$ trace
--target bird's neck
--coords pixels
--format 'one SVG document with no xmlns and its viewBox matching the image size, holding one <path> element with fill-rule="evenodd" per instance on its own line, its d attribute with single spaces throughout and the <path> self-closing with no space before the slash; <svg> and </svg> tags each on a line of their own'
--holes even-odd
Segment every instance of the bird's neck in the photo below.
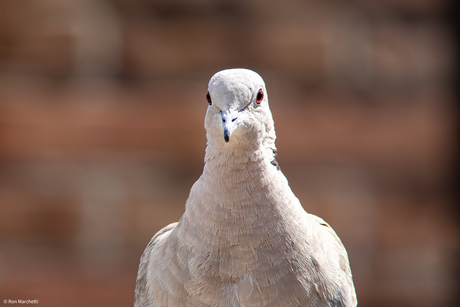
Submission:
<svg viewBox="0 0 460 307">
<path fill-rule="evenodd" d="M 274 197 L 278 195 L 293 195 L 283 175 L 271 162 L 273 158 L 273 150 L 261 149 L 255 151 L 239 152 L 223 152 L 207 160 L 201 177 L 194 186 L 187 202 L 186 215 L 195 218 L 202 218 L 202 223 L 208 223 L 219 225 L 226 225 L 230 221 L 243 220 L 251 225 L 256 218 L 260 219 L 268 212 L 272 212 L 268 218 L 273 219 L 273 212 L 277 210 L 276 206 L 281 202 Z"/>
<path fill-rule="evenodd" d="M 246 206 L 255 201 L 256 194 L 266 187 L 276 174 L 276 168 L 271 163 L 274 158 L 274 153 L 272 149 L 261 147 L 247 150 L 223 150 L 213 157 L 207 160 L 205 164 L 202 177 L 203 183 L 203 188 L 212 190 L 213 195 L 220 194 L 222 198 L 228 201 L 227 206 L 237 207 L 240 206 Z"/>
<path fill-rule="evenodd" d="M 289 188 L 286 178 L 271 162 L 270 158 L 273 157 L 273 152 L 253 152 L 252 155 L 234 153 L 231 155 L 223 153 L 207 160 L 202 175 L 192 188 L 186 204 L 186 210 L 177 229 L 177 238 L 187 238 L 181 243 L 194 249 L 198 242 L 210 250 L 216 248 L 216 253 L 220 248 L 245 245 L 250 250 L 273 237 L 280 238 L 286 236 L 285 227 L 299 215 L 300 203 Z M 188 228 L 187 233 L 181 232 Z"/>
</svg>

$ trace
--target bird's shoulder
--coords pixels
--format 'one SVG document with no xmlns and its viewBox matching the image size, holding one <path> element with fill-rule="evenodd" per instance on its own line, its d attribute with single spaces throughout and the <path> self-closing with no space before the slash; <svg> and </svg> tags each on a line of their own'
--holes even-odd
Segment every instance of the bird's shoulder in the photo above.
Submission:
<svg viewBox="0 0 460 307">
<path fill-rule="evenodd" d="M 153 302 L 150 301 L 150 297 L 147 290 L 148 271 L 150 260 L 151 253 L 157 243 L 163 239 L 167 237 L 176 226 L 178 222 L 172 223 L 166 226 L 157 232 L 152 238 L 145 249 L 141 257 L 138 272 L 136 283 L 134 307 L 142 307 L 153 306 Z"/>
<path fill-rule="evenodd" d="M 313 261 L 317 262 L 322 268 L 327 267 L 333 270 L 341 276 L 338 280 L 334 282 L 338 288 L 335 295 L 331 293 L 332 296 L 328 299 L 331 306 L 344 307 L 357 305 L 356 295 L 352 279 L 352 274 L 348 258 L 348 254 L 341 240 L 332 227 L 321 218 L 315 215 L 308 214 L 309 219 L 315 225 L 316 231 L 316 235 L 313 244 L 319 253 L 318 254 L 314 252 L 311 254 L 319 256 Z"/>
</svg>

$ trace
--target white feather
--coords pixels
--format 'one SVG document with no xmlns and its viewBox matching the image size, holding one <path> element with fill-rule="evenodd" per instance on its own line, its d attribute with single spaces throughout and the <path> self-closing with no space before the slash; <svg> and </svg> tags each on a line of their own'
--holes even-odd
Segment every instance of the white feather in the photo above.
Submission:
<svg viewBox="0 0 460 307">
<path fill-rule="evenodd" d="M 203 174 L 193 186 L 186 204 L 186 210 L 179 222 L 168 226 L 155 235 L 142 256 L 136 287 L 135 307 L 156 306 L 316 306 L 357 306 L 357 301 L 346 251 L 333 229 L 321 219 L 305 212 L 299 201 L 292 192 L 284 175 L 273 163 L 276 137 L 264 82 L 257 73 L 243 68 L 220 71 L 211 78 L 208 89 L 212 102 L 206 113 L 207 146 Z M 265 96 L 259 104 L 255 99 L 260 88 Z M 226 128 L 228 140 L 223 136 Z"/>
</svg>

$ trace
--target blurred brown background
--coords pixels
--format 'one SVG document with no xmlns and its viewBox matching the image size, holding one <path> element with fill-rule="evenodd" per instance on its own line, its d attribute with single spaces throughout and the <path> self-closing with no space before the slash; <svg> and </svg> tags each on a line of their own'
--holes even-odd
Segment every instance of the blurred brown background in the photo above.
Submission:
<svg viewBox="0 0 460 307">
<path fill-rule="evenodd" d="M 278 136 L 279 163 L 306 210 L 322 217 L 334 227 L 348 249 L 360 306 L 458 306 L 458 286 L 459 230 L 453 180 L 458 175 L 457 108 L 454 83 L 457 54 L 451 1 L 445 0 L 307 0 L 301 1 L 243 0 L 0 0 L 0 299 L 38 299 L 40 306 L 131 306 L 139 258 L 150 237 L 163 226 L 180 218 L 190 187 L 202 172 L 205 144 L 204 117 L 207 106 L 205 95 L 209 78 L 221 68 L 244 67 L 258 71 L 266 81 Z"/>
</svg>

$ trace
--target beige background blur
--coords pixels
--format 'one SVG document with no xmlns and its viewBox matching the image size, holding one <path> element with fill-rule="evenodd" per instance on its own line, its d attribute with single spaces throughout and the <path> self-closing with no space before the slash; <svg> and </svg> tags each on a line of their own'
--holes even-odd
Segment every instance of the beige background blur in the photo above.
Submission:
<svg viewBox="0 0 460 307">
<path fill-rule="evenodd" d="M 453 4 L 447 0 L 293 0 L 285 1 L 263 0 L 0 0 L 0 300 L 37 299 L 40 306 L 131 306 L 139 258 L 150 237 L 163 226 L 180 219 L 190 187 L 201 174 L 206 143 L 203 125 L 207 103 L 205 99 L 209 77 L 223 68 L 244 67 L 258 71 L 266 81 L 277 133 L 278 160 L 294 191 L 308 212 L 321 216 L 332 225 L 348 249 L 360 306 L 458 306 L 458 228 L 452 181 L 458 168 L 456 136 L 458 124 L 454 85 L 456 58 L 454 33 L 446 19 Z"/>
</svg>

